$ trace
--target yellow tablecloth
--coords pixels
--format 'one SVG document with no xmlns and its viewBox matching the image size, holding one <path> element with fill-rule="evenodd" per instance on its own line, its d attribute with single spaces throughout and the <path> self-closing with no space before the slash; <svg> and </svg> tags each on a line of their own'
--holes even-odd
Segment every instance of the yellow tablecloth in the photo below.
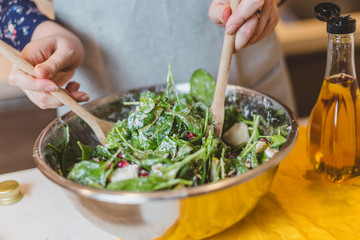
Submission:
<svg viewBox="0 0 360 240">
<path fill-rule="evenodd" d="M 292 151 L 281 163 L 269 193 L 264 196 L 260 201 L 258 205 L 247 217 L 227 230 L 219 234 L 207 239 L 209 240 L 272 239 L 280 240 L 299 239 L 330 240 L 337 240 L 360 239 L 360 178 L 355 178 L 340 185 L 331 183 L 326 180 L 313 171 L 312 166 L 306 154 L 306 127 L 300 127 L 298 140 Z"/>
</svg>

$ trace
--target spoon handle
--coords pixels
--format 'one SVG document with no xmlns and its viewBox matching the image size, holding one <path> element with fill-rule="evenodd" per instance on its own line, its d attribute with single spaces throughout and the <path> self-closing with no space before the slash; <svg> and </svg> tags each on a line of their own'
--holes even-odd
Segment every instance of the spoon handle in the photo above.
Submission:
<svg viewBox="0 0 360 240">
<path fill-rule="evenodd" d="M 62 89 L 58 86 L 58 91 L 54 92 L 51 92 L 52 95 L 78 115 L 84 120 L 92 127 L 99 119 L 90 113 L 71 97 Z M 23 71 L 32 76 L 35 76 L 34 70 L 34 66 L 33 66 L 27 61 L 23 58 L 20 55 L 17 51 L 4 42 L 0 40 L 0 53 L 12 62 L 12 63 Z"/>
<path fill-rule="evenodd" d="M 217 79 L 215 92 L 213 102 L 210 109 L 216 123 L 215 128 L 215 133 L 221 137 L 224 120 L 224 110 L 225 94 L 229 76 L 230 67 L 235 45 L 235 33 L 230 35 L 225 33 L 220 62 L 219 67 Z M 231 0 L 230 5 L 233 13 L 237 8 L 240 0 Z"/>
</svg>

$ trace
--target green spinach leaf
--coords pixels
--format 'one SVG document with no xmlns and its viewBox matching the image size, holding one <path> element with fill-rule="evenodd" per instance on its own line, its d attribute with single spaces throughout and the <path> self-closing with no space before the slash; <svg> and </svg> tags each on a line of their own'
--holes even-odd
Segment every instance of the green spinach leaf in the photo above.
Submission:
<svg viewBox="0 0 360 240">
<path fill-rule="evenodd" d="M 215 81 L 211 75 L 205 71 L 201 69 L 195 71 L 191 77 L 190 84 L 190 95 L 197 100 L 203 102 L 208 106 L 210 106 L 213 100 L 215 91 Z"/>
<path fill-rule="evenodd" d="M 112 170 L 112 168 L 107 165 L 112 163 L 108 162 L 99 162 L 89 161 L 85 160 L 74 165 L 73 169 L 69 172 L 68 178 L 74 181 L 78 182 L 82 184 L 100 188 L 105 186 L 106 181 L 108 177 Z"/>
<path fill-rule="evenodd" d="M 142 112 L 147 113 L 151 112 L 155 107 L 155 103 L 153 99 L 145 96 L 142 96 L 140 100 L 140 102 L 139 107 Z"/>
<path fill-rule="evenodd" d="M 80 142 L 77 142 L 77 143 L 81 150 L 82 154 L 82 160 L 90 160 L 94 157 L 96 156 L 96 152 L 92 146 L 88 145 L 84 145 Z"/>
<path fill-rule="evenodd" d="M 132 112 L 131 112 L 128 118 L 127 127 L 132 131 L 139 129 L 151 123 L 151 122 L 155 116 L 155 115 L 153 112 L 145 113 L 141 111 L 134 111 Z"/>
<path fill-rule="evenodd" d="M 275 148 L 279 147 L 285 143 L 286 141 L 286 140 L 283 136 L 279 135 L 276 135 L 272 136 L 271 144 L 270 146 L 271 148 Z"/>
<path fill-rule="evenodd" d="M 191 185 L 192 183 L 191 181 L 187 181 L 180 179 L 174 179 L 170 180 L 163 176 L 157 175 L 149 175 L 148 177 L 142 178 L 136 178 L 107 184 L 107 189 L 110 190 L 116 190 L 140 192 L 147 192 L 159 190 L 164 189 L 168 189 L 173 186 L 181 183 L 185 185 Z"/>
</svg>

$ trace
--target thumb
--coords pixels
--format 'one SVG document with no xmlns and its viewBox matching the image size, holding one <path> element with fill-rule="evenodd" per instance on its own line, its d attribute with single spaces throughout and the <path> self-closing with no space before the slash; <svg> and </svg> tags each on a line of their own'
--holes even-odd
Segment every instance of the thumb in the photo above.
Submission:
<svg viewBox="0 0 360 240">
<path fill-rule="evenodd" d="M 58 49 L 47 59 L 47 60 L 41 63 L 36 65 L 34 69 L 36 75 L 41 78 L 52 79 L 61 71 L 68 67 L 71 63 L 71 59 L 70 55 L 65 52 Z"/>
<path fill-rule="evenodd" d="M 211 20 L 212 21 L 217 24 L 223 26 L 227 21 L 231 14 L 231 8 L 229 4 L 225 4 L 220 1 L 214 1 L 211 5 L 209 9 L 209 16 Z"/>
</svg>

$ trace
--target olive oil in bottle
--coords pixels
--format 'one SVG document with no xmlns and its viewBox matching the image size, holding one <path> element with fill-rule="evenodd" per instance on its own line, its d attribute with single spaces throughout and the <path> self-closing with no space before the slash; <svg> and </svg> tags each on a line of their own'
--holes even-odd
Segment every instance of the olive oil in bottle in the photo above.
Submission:
<svg viewBox="0 0 360 240">
<path fill-rule="evenodd" d="M 325 78 L 317 101 L 311 113 L 308 124 L 307 143 L 307 153 L 316 171 L 322 174 L 334 183 L 339 183 L 356 176 L 360 175 L 360 97 L 358 83 L 356 78 L 354 60 L 354 36 L 356 21 L 349 16 L 343 17 L 329 17 L 329 14 L 327 20 L 327 30 L 329 34 L 328 41 L 327 63 L 326 67 Z M 328 5 L 323 5 L 326 9 L 322 9 L 322 13 L 326 12 Z"/>
</svg>

